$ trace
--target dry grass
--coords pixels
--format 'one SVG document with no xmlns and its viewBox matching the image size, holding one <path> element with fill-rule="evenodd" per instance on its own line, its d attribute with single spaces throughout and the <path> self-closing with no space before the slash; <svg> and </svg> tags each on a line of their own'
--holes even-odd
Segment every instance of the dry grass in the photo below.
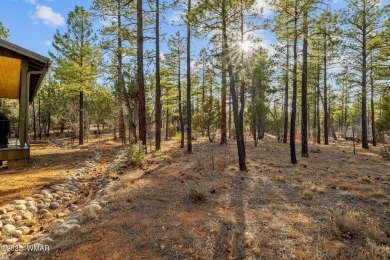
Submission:
<svg viewBox="0 0 390 260">
<path fill-rule="evenodd" d="M 294 166 L 290 164 L 288 146 L 272 141 L 262 141 L 257 148 L 249 141 L 247 147 L 247 157 L 250 167 L 248 172 L 239 172 L 236 157 L 236 147 L 234 141 L 229 142 L 225 161 L 225 146 L 215 146 L 215 171 L 211 169 L 210 146 L 206 139 L 199 138 L 194 144 L 194 155 L 187 155 L 172 142 L 163 143 L 163 152 L 148 154 L 142 169 L 124 171 L 116 181 L 116 189 L 109 197 L 110 202 L 95 220 L 86 222 L 78 239 L 84 241 L 58 253 L 53 252 L 44 259 L 214 259 L 355 259 L 361 257 L 365 259 L 384 259 L 389 249 L 387 216 L 389 212 L 388 207 L 384 206 L 389 197 L 388 178 L 385 174 L 388 164 L 379 163 L 375 154 L 358 154 L 354 156 L 341 152 L 338 146 L 321 146 L 321 153 L 316 153 Z M 360 165 L 346 164 L 345 160 L 357 161 Z M 372 182 L 366 180 L 367 175 Z"/>
</svg>

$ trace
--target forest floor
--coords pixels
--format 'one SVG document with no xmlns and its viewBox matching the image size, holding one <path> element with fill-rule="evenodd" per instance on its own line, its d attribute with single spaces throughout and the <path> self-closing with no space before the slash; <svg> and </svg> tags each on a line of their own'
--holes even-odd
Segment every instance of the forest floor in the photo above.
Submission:
<svg viewBox="0 0 390 260">
<path fill-rule="evenodd" d="M 350 142 L 340 141 L 329 146 L 310 144 L 310 158 L 299 158 L 297 166 L 289 163 L 289 144 L 277 143 L 272 137 L 260 142 L 256 148 L 249 140 L 246 148 L 248 172 L 238 171 L 235 140 L 230 140 L 226 147 L 211 143 L 201 138 L 193 142 L 194 153 L 189 155 L 174 141 L 163 142 L 163 151 L 148 154 L 140 167 L 121 168 L 110 176 L 115 179 L 113 190 L 108 196 L 108 203 L 96 218 L 83 224 L 78 232 L 68 234 L 59 241 L 63 246 L 46 254 L 30 255 L 37 259 L 293 259 L 388 259 L 390 255 L 390 164 L 379 157 L 377 151 L 358 149 L 355 156 Z M 33 189 L 52 182 L 60 182 L 72 168 L 80 164 L 98 150 L 103 159 L 100 167 L 107 167 L 113 159 L 113 149 L 121 149 L 118 144 L 110 146 L 103 142 L 69 149 L 45 145 L 33 147 L 32 162 L 25 170 L 0 173 L 0 201 L 27 194 Z"/>
</svg>

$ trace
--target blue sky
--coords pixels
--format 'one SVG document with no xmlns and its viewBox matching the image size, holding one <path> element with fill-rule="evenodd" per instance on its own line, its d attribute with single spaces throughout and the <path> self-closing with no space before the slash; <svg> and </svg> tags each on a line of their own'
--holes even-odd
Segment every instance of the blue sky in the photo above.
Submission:
<svg viewBox="0 0 390 260">
<path fill-rule="evenodd" d="M 51 44 L 54 35 L 57 29 L 61 32 L 66 31 L 66 19 L 69 12 L 73 10 L 76 5 L 82 5 L 88 10 L 94 0 L 84 0 L 80 1 L 72 0 L 2 0 L 2 9 L 7 11 L 0 11 L 0 20 L 10 32 L 9 41 L 43 55 L 47 56 L 49 50 L 53 51 Z M 180 12 L 172 10 L 165 14 L 167 24 L 176 19 Z M 193 46 L 194 52 L 198 52 L 204 46 L 205 42 L 200 42 L 195 40 Z M 178 27 L 174 28 L 169 25 L 167 26 L 162 26 L 162 32 L 173 33 L 179 29 Z M 263 33 L 264 39 L 264 46 L 272 42 L 274 38 L 271 34 Z M 258 0 L 258 6 L 265 6 L 265 0 Z M 163 53 L 166 48 L 164 42 L 161 47 Z M 95 23 L 97 29 L 101 26 L 99 22 Z"/>
<path fill-rule="evenodd" d="M 9 41 L 13 43 L 43 55 L 48 56 L 48 51 L 52 50 L 51 43 L 56 30 L 65 31 L 66 29 L 66 18 L 69 11 L 73 10 L 76 5 L 83 5 L 88 8 L 91 4 L 93 0 L 84 0 L 80 1 L 68 0 L 2 0 L 2 9 L 7 11 L 0 11 L 0 20 L 10 32 Z"/>
<path fill-rule="evenodd" d="M 94 0 L 2 0 L 2 9 L 7 11 L 0 11 L 0 19 L 6 28 L 10 29 L 10 34 L 9 41 L 43 55 L 47 56 L 49 50 L 53 51 L 51 44 L 54 35 L 57 29 L 63 32 L 66 30 L 66 19 L 69 12 L 73 10 L 76 5 L 82 5 L 88 10 Z M 180 11 L 176 10 L 170 10 L 164 15 L 166 19 L 166 25 L 162 26 L 162 33 L 173 33 L 180 29 L 177 27 L 171 27 L 170 22 L 178 18 Z M 270 45 L 275 42 L 275 38 L 273 34 L 265 31 L 261 31 L 256 33 L 262 40 L 262 46 L 270 50 Z M 193 39 L 193 54 L 197 53 L 208 41 L 200 41 Z M 265 8 L 264 15 L 270 15 L 270 13 L 265 0 L 256 0 L 256 7 L 261 7 Z M 333 8 L 342 4 L 342 0 L 333 0 L 332 4 Z M 161 44 L 163 54 L 166 49 L 166 43 Z M 97 30 L 102 25 L 97 21 L 95 24 Z M 145 45 L 152 47 L 153 43 L 149 42 Z"/>
</svg>

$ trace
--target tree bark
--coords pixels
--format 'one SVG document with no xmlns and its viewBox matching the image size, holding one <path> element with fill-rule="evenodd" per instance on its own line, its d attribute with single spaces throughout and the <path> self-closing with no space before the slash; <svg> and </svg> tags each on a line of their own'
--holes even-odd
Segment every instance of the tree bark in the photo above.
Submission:
<svg viewBox="0 0 390 260">
<path fill-rule="evenodd" d="M 289 38 L 288 27 L 287 29 L 287 46 L 286 63 L 285 82 L 284 101 L 284 126 L 283 139 L 283 143 L 287 143 L 288 137 L 287 139 L 288 133 L 288 109 L 289 89 Z"/>
<path fill-rule="evenodd" d="M 188 4 L 187 23 L 187 153 L 191 154 L 192 152 L 192 120 L 191 89 L 191 55 L 190 57 L 191 51 L 191 27 L 189 19 L 190 19 L 189 15 L 191 11 L 191 0 L 188 0 Z"/>
<path fill-rule="evenodd" d="M 228 42 L 227 31 L 227 26 L 226 21 L 227 17 L 226 10 L 226 2 L 227 1 L 223 0 L 222 20 L 223 36 L 224 45 L 223 56 L 225 57 L 228 68 L 228 70 L 230 81 L 230 88 L 232 99 L 233 110 L 236 135 L 239 161 L 239 167 L 241 171 L 246 171 L 247 169 L 245 161 L 245 147 L 243 131 L 241 127 L 241 120 L 239 116 L 240 114 L 238 104 L 238 98 L 236 93 L 233 66 L 231 62 L 230 53 Z"/>
<path fill-rule="evenodd" d="M 227 117 L 226 110 L 226 89 L 227 85 L 226 74 L 226 66 L 224 57 L 222 57 L 222 62 L 221 60 L 222 66 L 221 70 L 222 74 L 222 78 L 221 97 L 221 140 L 220 144 L 222 145 L 227 144 L 227 136 L 226 117 Z M 222 50 L 224 44 L 222 39 Z M 230 125 L 229 127 L 229 132 L 230 130 Z M 229 139 L 230 137 L 230 132 L 229 134 Z"/>
<path fill-rule="evenodd" d="M 297 4 L 295 4 L 295 8 L 294 29 L 294 33 L 293 54 L 293 86 L 292 107 L 290 125 L 290 155 L 292 164 L 297 164 L 295 145 L 295 133 L 296 113 L 297 91 L 297 42 L 298 38 L 297 25 L 298 16 L 297 12 Z"/>
<path fill-rule="evenodd" d="M 180 128 L 181 136 L 181 142 L 180 148 L 184 148 L 184 134 L 185 130 L 184 129 L 184 125 L 182 109 L 182 105 L 181 88 L 181 61 L 179 49 L 178 50 L 178 89 L 178 93 L 179 111 Z"/>
<path fill-rule="evenodd" d="M 159 21 L 160 17 L 159 0 L 156 0 L 156 81 L 155 112 L 155 134 L 156 150 L 160 150 L 161 148 L 161 95 L 160 74 L 160 30 L 159 25 L 160 27 Z"/>
<path fill-rule="evenodd" d="M 143 34 L 143 15 L 142 0 L 137 0 L 137 59 L 137 75 L 138 97 L 138 118 L 139 124 L 138 128 L 139 132 L 139 138 L 144 146 L 146 147 L 146 111 L 145 96 L 144 79 L 143 56 L 143 43 L 144 39 Z"/>
<path fill-rule="evenodd" d="M 84 131 L 83 122 L 83 103 L 83 97 L 84 95 L 83 91 L 80 91 L 79 94 L 79 145 L 83 145 L 83 138 L 84 134 L 83 129 Z"/>
<path fill-rule="evenodd" d="M 324 37 L 324 59 L 323 57 L 324 65 L 324 105 L 323 103 L 324 111 L 324 144 L 327 145 L 329 144 L 329 130 L 328 126 L 329 118 L 328 111 L 328 107 L 327 100 L 328 102 L 327 85 L 327 35 L 326 30 L 325 28 Z"/>
<path fill-rule="evenodd" d="M 368 143 L 368 139 L 367 118 L 367 65 L 367 31 L 366 18 L 364 15 L 363 19 L 362 34 L 362 46 L 363 44 L 362 53 L 362 103 L 361 101 L 362 109 L 362 148 L 368 149 L 369 148 Z M 366 6 L 364 1 L 364 9 L 363 13 L 366 14 Z"/>
<path fill-rule="evenodd" d="M 302 157 L 309 157 L 308 145 L 307 126 L 308 128 L 307 119 L 307 87 L 308 75 L 307 77 L 308 65 L 308 23 L 307 19 L 308 13 L 307 8 L 305 8 L 303 15 L 303 59 L 302 64 L 303 62 L 302 71 L 302 84 L 301 107 L 302 112 L 301 127 L 301 142 L 302 148 L 301 153 Z"/>
<path fill-rule="evenodd" d="M 372 134 L 372 138 L 373 146 L 376 146 L 376 138 L 375 121 L 375 114 L 374 97 L 374 81 L 372 73 L 374 72 L 371 72 L 371 78 L 370 76 L 371 86 L 371 122 Z"/>
</svg>

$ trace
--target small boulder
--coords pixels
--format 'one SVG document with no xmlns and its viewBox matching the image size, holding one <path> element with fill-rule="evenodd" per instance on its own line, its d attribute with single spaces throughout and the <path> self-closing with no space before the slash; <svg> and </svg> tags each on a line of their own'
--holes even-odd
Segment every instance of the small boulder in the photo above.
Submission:
<svg viewBox="0 0 390 260">
<path fill-rule="evenodd" d="M 15 226 L 10 224 L 7 224 L 2 227 L 2 232 L 6 234 L 11 234 L 9 233 L 16 229 L 16 228 Z"/>
<path fill-rule="evenodd" d="M 55 201 L 53 201 L 52 203 L 51 201 L 49 208 L 52 209 L 57 209 L 59 207 L 59 203 Z"/>
<path fill-rule="evenodd" d="M 18 230 L 14 230 L 9 233 L 9 234 L 15 237 L 19 237 L 24 233 L 22 231 Z"/>
<path fill-rule="evenodd" d="M 14 244 L 19 241 L 19 239 L 15 237 L 13 238 L 9 238 L 7 239 L 2 243 L 10 245 Z"/>
<path fill-rule="evenodd" d="M 38 208 L 35 206 L 30 206 L 26 209 L 29 211 L 33 213 L 37 213 L 38 212 Z"/>
<path fill-rule="evenodd" d="M 19 225 L 18 230 L 22 231 L 23 234 L 28 234 L 30 232 L 30 228 L 26 226 L 20 226 Z"/>
</svg>

